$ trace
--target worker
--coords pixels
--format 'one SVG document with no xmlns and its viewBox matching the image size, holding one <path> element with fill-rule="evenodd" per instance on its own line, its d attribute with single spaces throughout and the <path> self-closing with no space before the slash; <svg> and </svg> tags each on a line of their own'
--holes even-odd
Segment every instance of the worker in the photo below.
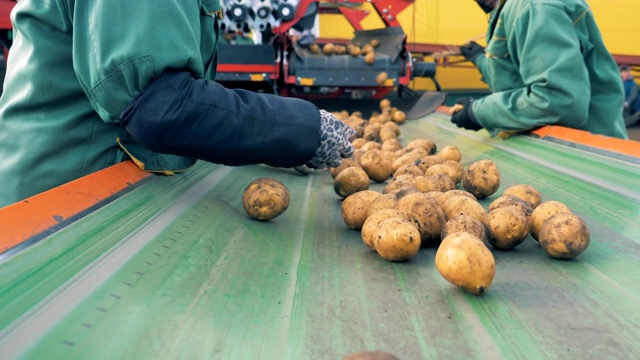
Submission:
<svg viewBox="0 0 640 360">
<path fill-rule="evenodd" d="M 457 126 L 471 130 L 487 129 L 492 136 L 510 135 L 545 125 L 560 125 L 618 138 L 626 139 L 627 135 L 622 113 L 612 109 L 622 109 L 624 97 L 616 63 L 606 48 L 591 11 L 584 0 L 475 0 L 485 13 L 490 14 L 486 49 L 474 41 L 461 47 L 461 54 L 476 65 L 492 93 L 479 99 L 461 98 L 462 110 L 454 114 L 451 119 Z"/>
<path fill-rule="evenodd" d="M 640 118 L 640 98 L 638 88 L 629 66 L 623 63 L 619 68 L 625 94 L 625 99 L 623 109 L 623 115 L 626 127 L 630 127 L 636 124 Z"/>
<path fill-rule="evenodd" d="M 146 171 L 170 174 L 187 169 L 198 159 L 231 166 L 262 164 L 285 168 L 306 165 L 315 168 L 337 166 L 342 158 L 352 156 L 353 148 L 349 140 L 355 132 L 325 111 L 304 100 L 238 90 L 230 90 L 211 80 L 215 74 L 218 31 L 216 15 L 220 9 L 219 0 L 202 0 L 193 2 L 169 1 L 165 2 L 117 0 L 101 1 L 41 0 L 20 0 L 13 9 L 14 41 L 9 53 L 6 79 L 0 107 L 0 208 L 130 158 Z"/>
</svg>

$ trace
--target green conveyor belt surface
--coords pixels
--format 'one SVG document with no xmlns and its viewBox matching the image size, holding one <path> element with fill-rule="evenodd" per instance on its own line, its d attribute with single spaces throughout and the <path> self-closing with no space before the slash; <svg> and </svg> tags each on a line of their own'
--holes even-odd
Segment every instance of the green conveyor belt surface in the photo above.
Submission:
<svg viewBox="0 0 640 360">
<path fill-rule="evenodd" d="M 489 292 L 480 297 L 468 294 L 444 281 L 434 266 L 435 249 L 423 249 L 407 263 L 389 263 L 365 247 L 358 231 L 348 229 L 341 218 L 339 197 L 333 191 L 333 180 L 326 170 L 304 177 L 292 170 L 257 166 L 231 168 L 202 162 L 185 174 L 169 177 L 158 176 L 0 263 L 0 359 L 339 359 L 352 352 L 380 349 L 406 359 L 640 359 L 640 165 L 522 135 L 505 141 L 488 138 L 487 132 L 471 133 L 452 127 L 445 116 L 434 114 L 402 125 L 402 143 L 417 138 L 430 138 L 440 146 L 455 145 L 462 151 L 464 165 L 480 159 L 492 159 L 501 170 L 502 182 L 497 194 L 481 201 L 485 208 L 508 186 L 524 183 L 538 188 L 545 199 L 563 201 L 589 225 L 592 243 L 585 253 L 571 261 L 553 260 L 530 237 L 514 251 L 494 251 L 497 273 Z M 250 220 L 242 208 L 241 197 L 244 186 L 257 177 L 271 177 L 282 181 L 291 191 L 291 205 L 283 215 L 267 223 Z M 382 184 L 372 184 L 372 189 L 382 190 Z"/>
</svg>

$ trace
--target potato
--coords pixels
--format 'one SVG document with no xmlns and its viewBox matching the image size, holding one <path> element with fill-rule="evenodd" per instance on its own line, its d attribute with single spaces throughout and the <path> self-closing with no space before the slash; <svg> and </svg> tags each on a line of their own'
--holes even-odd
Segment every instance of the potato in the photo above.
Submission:
<svg viewBox="0 0 640 360">
<path fill-rule="evenodd" d="M 396 209 L 384 209 L 371 213 L 365 221 L 361 229 L 361 235 L 362 239 L 366 246 L 373 250 L 376 250 L 375 245 L 375 238 L 379 232 L 378 228 L 381 222 L 387 219 L 394 218 L 400 218 L 406 220 L 405 214 L 400 211 Z"/>
<path fill-rule="evenodd" d="M 406 116 L 406 115 L 403 111 L 397 110 L 392 113 L 392 120 L 394 123 L 401 124 L 405 123 L 407 119 Z"/>
<path fill-rule="evenodd" d="M 462 174 L 455 168 L 449 165 L 443 164 L 435 164 L 427 168 L 425 172 L 424 171 L 425 176 L 433 176 L 443 174 L 450 178 L 455 188 L 455 184 L 459 182 L 462 176 Z"/>
<path fill-rule="evenodd" d="M 381 127 L 379 124 L 371 123 L 370 123 L 364 127 L 364 131 L 363 138 L 367 141 L 373 141 L 377 142 L 380 140 L 379 135 Z"/>
<path fill-rule="evenodd" d="M 433 141 L 429 139 L 419 138 L 421 139 L 416 139 L 409 142 L 406 146 L 407 149 L 410 149 L 421 148 L 427 152 L 427 155 L 432 155 L 436 153 L 437 147 L 434 141 Z"/>
<path fill-rule="evenodd" d="M 457 147 L 450 145 L 444 147 L 436 154 L 446 160 L 450 160 L 458 162 L 460 162 L 461 158 L 461 153 L 460 151 Z"/>
<path fill-rule="evenodd" d="M 490 203 L 488 210 L 489 212 L 502 207 L 511 206 L 515 206 L 522 211 L 523 215 L 528 218 L 531 214 L 533 210 L 528 203 L 514 196 L 510 195 L 502 195 Z"/>
<path fill-rule="evenodd" d="M 380 85 L 384 85 L 388 78 L 388 74 L 385 72 L 380 72 L 376 77 L 376 82 Z"/>
<path fill-rule="evenodd" d="M 464 195 L 458 195 L 450 198 L 445 201 L 442 207 L 448 220 L 460 215 L 466 215 L 474 218 L 484 224 L 486 213 L 484 209 L 480 203 Z"/>
<path fill-rule="evenodd" d="M 409 173 L 405 173 L 405 174 L 398 175 L 393 177 L 391 180 L 392 181 L 404 181 L 413 182 L 414 178 L 414 176 L 413 175 Z"/>
<path fill-rule="evenodd" d="M 330 55 L 334 54 L 335 50 L 335 45 L 332 43 L 327 43 L 323 46 L 322 50 L 325 55 Z"/>
<path fill-rule="evenodd" d="M 419 176 L 415 177 L 413 181 L 413 185 L 420 191 L 426 193 L 432 191 L 440 191 L 444 192 L 455 188 L 455 185 L 448 176 L 441 174 L 437 176 Z"/>
<path fill-rule="evenodd" d="M 444 202 L 445 202 L 452 197 L 460 195 L 468 197 L 473 200 L 477 202 L 477 198 L 472 194 L 465 190 L 456 189 L 452 189 L 445 192 L 441 199 L 441 206 L 443 206 Z"/>
<path fill-rule="evenodd" d="M 391 121 L 390 117 L 385 114 L 381 114 L 377 115 L 373 115 L 369 120 L 369 124 L 376 125 L 381 127 L 385 124 Z"/>
<path fill-rule="evenodd" d="M 351 142 L 355 150 L 356 149 L 361 149 L 367 142 L 368 141 L 361 137 L 355 139 Z"/>
<path fill-rule="evenodd" d="M 471 234 L 477 237 L 481 240 L 488 246 L 485 225 L 481 223 L 473 217 L 465 215 L 458 215 L 447 221 L 443 227 L 441 233 L 441 238 L 444 239 L 449 235 L 458 232 L 466 232 Z"/>
<path fill-rule="evenodd" d="M 453 174 L 452 179 L 455 185 L 461 182 L 464 172 L 464 170 L 463 165 L 458 162 L 451 160 L 446 160 L 441 164 L 451 167 L 453 170 Z"/>
<path fill-rule="evenodd" d="M 347 49 L 350 55 L 355 57 L 360 55 L 361 51 L 360 47 L 352 44 L 348 46 L 348 49 Z"/>
<path fill-rule="evenodd" d="M 418 176 L 423 176 L 424 174 L 422 170 L 420 170 L 420 168 L 414 164 L 408 163 L 410 164 L 405 164 L 401 166 L 394 172 L 393 176 L 396 177 L 400 175 L 407 174 L 408 174 L 414 177 L 414 178 Z"/>
<path fill-rule="evenodd" d="M 362 149 L 355 149 L 354 152 L 353 157 L 359 164 L 359 160 L 361 156 L 366 150 Z"/>
<path fill-rule="evenodd" d="M 425 193 L 431 196 L 438 201 L 439 204 L 442 209 L 443 206 L 443 200 L 442 200 L 445 194 L 445 192 L 439 191 L 429 191 Z"/>
<path fill-rule="evenodd" d="M 383 182 L 387 180 L 393 173 L 392 163 L 383 155 L 382 151 L 378 150 L 370 150 L 364 153 L 360 159 L 361 166 L 367 174 L 369 178 L 376 182 Z"/>
<path fill-rule="evenodd" d="M 564 212 L 571 213 L 569 207 L 562 203 L 557 201 L 547 201 L 542 203 L 534 209 L 530 216 L 529 225 L 529 229 L 530 233 L 535 240 L 538 241 L 538 237 L 541 229 L 544 222 L 554 214 Z"/>
<path fill-rule="evenodd" d="M 252 218 L 257 220 L 266 221 L 274 218 L 284 213 L 290 203 L 290 194 L 287 188 L 284 184 L 277 180 L 269 178 L 260 178 L 250 182 L 244 190 L 242 199 L 245 212 Z"/>
<path fill-rule="evenodd" d="M 367 218 L 373 213 L 380 210 L 389 209 L 396 209 L 398 201 L 395 194 L 382 194 L 376 198 L 370 205 L 367 212 Z"/>
<path fill-rule="evenodd" d="M 401 149 L 402 147 L 401 143 L 395 138 L 391 138 L 384 140 L 382 138 L 382 134 L 386 132 L 387 130 L 390 131 L 394 131 L 384 126 L 382 130 L 381 128 L 381 142 L 382 140 L 381 150 L 387 152 L 392 152 Z"/>
<path fill-rule="evenodd" d="M 381 152 L 382 150 L 384 154 L 391 162 L 393 164 L 397 158 L 396 151 L 388 151 L 381 148 Z M 392 166 L 393 168 L 393 165 Z"/>
<path fill-rule="evenodd" d="M 440 241 L 440 235 L 443 227 L 446 222 L 446 217 L 437 201 L 429 195 L 417 191 L 398 198 L 397 206 L 396 208 L 404 213 L 408 219 L 416 225 L 421 237 L 422 247 L 429 247 L 436 246 Z"/>
<path fill-rule="evenodd" d="M 529 204 L 532 209 L 535 209 L 541 202 L 541 195 L 539 191 L 532 186 L 524 184 L 509 186 L 503 193 L 503 195 L 511 195 L 519 198 Z"/>
<path fill-rule="evenodd" d="M 396 137 L 401 135 L 401 133 L 399 125 L 393 122 L 387 122 L 382 125 L 383 128 L 387 128 L 393 130 L 396 136 Z"/>
<path fill-rule="evenodd" d="M 440 184 L 440 186 L 443 192 L 454 190 L 456 187 L 455 183 L 451 179 L 448 175 L 444 174 L 437 174 L 432 176 L 438 180 Z"/>
<path fill-rule="evenodd" d="M 380 102 L 380 108 L 382 109 L 386 108 L 391 107 L 391 103 L 389 99 L 382 99 Z"/>
<path fill-rule="evenodd" d="M 373 39 L 368 43 L 373 47 L 371 48 L 376 48 L 380 45 L 380 41 L 377 39 Z"/>
<path fill-rule="evenodd" d="M 382 193 L 384 194 L 393 193 L 398 190 L 409 188 L 415 189 L 415 187 L 412 181 L 408 180 L 400 179 L 392 179 L 392 180 L 388 182 L 386 186 L 383 189 Z"/>
<path fill-rule="evenodd" d="M 314 54 L 318 54 L 320 52 L 320 48 L 318 44 L 311 44 L 309 47 L 310 52 Z"/>
<path fill-rule="evenodd" d="M 329 168 L 330 175 L 335 179 L 336 176 L 343 170 L 349 167 L 354 167 L 352 166 L 360 167 L 359 163 L 357 162 L 355 158 L 352 157 L 348 158 L 342 159 L 340 165 L 336 167 Z"/>
<path fill-rule="evenodd" d="M 401 157 L 401 156 L 411 152 L 415 149 L 407 149 L 406 147 L 402 147 L 404 148 L 398 149 L 398 150 L 394 152 L 394 154 L 396 157 L 397 158 Z M 422 151 L 424 151 L 423 148 Z"/>
<path fill-rule="evenodd" d="M 362 46 L 361 51 L 361 55 L 365 55 L 374 52 L 374 49 L 370 44 L 366 44 Z"/>
<path fill-rule="evenodd" d="M 390 128 L 386 127 L 381 127 L 379 134 L 380 142 L 382 143 L 381 146 L 387 141 L 393 139 L 397 140 L 397 136 L 394 130 Z M 401 145 L 398 147 L 393 146 L 395 147 L 391 150 L 397 150 L 397 149 L 402 147 Z"/>
<path fill-rule="evenodd" d="M 340 172 L 334 179 L 334 190 L 336 194 L 343 198 L 345 198 L 350 195 L 359 191 L 368 190 L 370 183 L 370 179 L 364 170 L 360 167 L 348 167 Z"/>
<path fill-rule="evenodd" d="M 374 52 L 369 52 L 364 56 L 364 60 L 366 64 L 371 65 L 375 62 L 376 56 Z"/>
<path fill-rule="evenodd" d="M 446 160 L 438 155 L 429 155 L 419 159 L 416 163 L 417 166 L 425 173 L 428 169 L 430 167 L 437 164 L 441 164 L 445 162 L 445 161 Z"/>
<path fill-rule="evenodd" d="M 379 255 L 386 260 L 396 262 L 400 262 L 408 260 L 417 254 L 421 246 L 421 236 L 416 226 L 405 218 L 393 217 L 384 220 L 380 222 L 376 232 L 374 234 L 374 240 L 375 248 Z"/>
<path fill-rule="evenodd" d="M 506 206 L 494 210 L 488 213 L 486 217 L 487 241 L 495 248 L 501 250 L 509 250 L 514 248 L 523 242 L 529 233 L 528 230 L 528 221 L 518 206 Z"/>
<path fill-rule="evenodd" d="M 564 212 L 560 212 L 553 215 L 544 222 L 540 231 L 538 240 L 541 246 L 546 253 L 552 257 L 558 259 L 569 259 L 577 257 L 585 251 L 590 243 L 590 232 L 584 221 L 574 214 Z"/>
<path fill-rule="evenodd" d="M 394 172 L 401 166 L 407 164 L 414 164 L 423 157 L 426 156 L 426 151 L 420 148 L 416 148 L 411 150 L 411 151 L 400 156 L 392 163 Z"/>
<path fill-rule="evenodd" d="M 490 160 L 480 160 L 469 165 L 463 176 L 462 183 L 465 190 L 470 192 L 479 199 L 487 197 L 495 193 L 498 189 L 500 185 L 500 173 L 498 168 L 494 162 Z"/>
<path fill-rule="evenodd" d="M 343 360 L 401 360 L 393 355 L 389 353 L 381 351 L 366 351 L 364 352 L 353 353 L 343 357 Z"/>
<path fill-rule="evenodd" d="M 381 145 L 379 142 L 375 141 L 371 140 L 373 141 L 368 141 L 362 146 L 361 150 L 367 151 L 374 150 L 379 150 L 381 149 Z"/>
<path fill-rule="evenodd" d="M 369 208 L 376 198 L 383 195 L 373 190 L 364 190 L 352 194 L 346 197 L 342 203 L 341 206 L 343 220 L 348 227 L 353 229 L 360 230 L 365 220 L 366 220 Z"/>
<path fill-rule="evenodd" d="M 474 295 L 482 295 L 488 290 L 492 283 L 495 273 L 495 260 L 491 252 L 478 237 L 466 232 L 458 232 L 447 236 L 442 241 L 436 253 L 435 260 L 436 267 L 439 273 L 449 282 L 457 286 Z"/>
<path fill-rule="evenodd" d="M 415 187 L 404 187 L 402 188 L 396 189 L 388 193 L 392 195 L 393 195 L 398 199 L 399 199 L 406 195 L 419 192 Z"/>
</svg>

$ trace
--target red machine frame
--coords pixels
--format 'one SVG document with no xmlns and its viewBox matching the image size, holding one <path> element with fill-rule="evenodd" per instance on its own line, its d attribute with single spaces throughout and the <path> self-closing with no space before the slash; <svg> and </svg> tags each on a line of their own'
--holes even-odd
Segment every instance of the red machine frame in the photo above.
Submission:
<svg viewBox="0 0 640 360">
<path fill-rule="evenodd" d="M 397 19 L 398 14 L 413 4 L 414 0 L 329 0 L 321 3 L 326 4 L 331 4 L 331 7 L 319 7 L 319 13 L 339 13 L 343 15 L 354 29 L 358 31 L 363 30 L 362 21 L 369 15 L 369 11 L 345 6 L 345 4 L 358 4 L 371 3 L 386 27 L 401 27 Z M 289 68 L 286 59 L 286 52 L 290 50 L 291 39 L 287 32 L 305 15 L 310 4 L 321 0 L 300 0 L 297 6 L 295 14 L 292 20 L 283 22 L 271 31 L 275 34 L 276 45 L 282 52 L 281 61 L 283 61 L 282 70 L 285 86 L 279 91 L 282 96 L 297 96 L 309 99 L 318 98 L 338 98 L 347 90 L 342 88 L 332 93 L 324 95 L 304 95 L 292 93 L 291 89 L 296 83 L 296 75 L 287 75 Z M 393 90 L 393 86 L 382 86 L 378 87 L 361 87 L 360 90 L 371 90 L 374 94 L 372 98 L 381 99 L 388 95 Z M 408 86 L 412 77 L 412 71 L 411 62 L 407 62 L 405 74 L 398 78 L 398 85 Z M 240 71 L 247 68 L 240 64 L 220 64 L 217 71 Z M 278 66 L 271 74 L 271 79 L 277 79 L 280 75 Z M 349 40 L 343 40 L 346 44 Z"/>
<path fill-rule="evenodd" d="M 10 16 L 11 12 L 16 4 L 18 0 L 0 0 L 0 31 L 8 31 L 13 29 L 12 24 Z M 5 59 L 7 58 L 9 49 L 7 45 L 2 43 L 3 50 L 5 55 Z"/>
</svg>

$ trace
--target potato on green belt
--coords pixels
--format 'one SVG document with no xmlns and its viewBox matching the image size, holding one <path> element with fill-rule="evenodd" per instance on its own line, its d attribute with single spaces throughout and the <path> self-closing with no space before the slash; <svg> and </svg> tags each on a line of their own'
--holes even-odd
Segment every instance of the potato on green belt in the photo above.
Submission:
<svg viewBox="0 0 640 360">
<path fill-rule="evenodd" d="M 265 221 L 272 219 L 280 215 L 288 208 L 290 201 L 290 193 L 284 184 L 277 180 L 268 178 L 260 178 L 251 182 L 245 189 L 243 193 L 243 205 L 244 209 L 249 216 L 254 219 Z"/>
<path fill-rule="evenodd" d="M 495 193 L 498 189 L 500 185 L 500 173 L 495 163 L 490 160 L 480 160 L 469 165 L 463 176 L 462 182 L 464 189 L 472 194 L 479 199 L 487 197 Z"/>
</svg>

